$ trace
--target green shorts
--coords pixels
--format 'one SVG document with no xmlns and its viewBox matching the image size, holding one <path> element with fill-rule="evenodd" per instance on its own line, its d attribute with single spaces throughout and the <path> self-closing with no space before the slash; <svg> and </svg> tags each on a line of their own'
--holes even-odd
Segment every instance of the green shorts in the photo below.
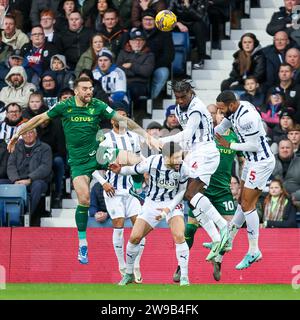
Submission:
<svg viewBox="0 0 300 320">
<path fill-rule="evenodd" d="M 71 169 L 71 175 L 73 179 L 78 176 L 86 175 L 90 178 L 92 177 L 92 173 L 96 170 L 107 170 L 109 164 L 115 161 L 119 153 L 119 149 L 115 148 L 111 148 L 100 146 L 94 156 L 88 158 L 86 162 L 76 165 L 70 165 Z"/>
<path fill-rule="evenodd" d="M 207 195 L 206 195 L 219 213 L 222 215 L 234 215 L 236 209 L 235 206 L 232 194 L 231 193 L 227 193 L 223 195 L 218 197 L 211 197 Z M 194 216 L 191 209 L 190 211 L 189 209 L 188 216 L 194 218 Z"/>
</svg>

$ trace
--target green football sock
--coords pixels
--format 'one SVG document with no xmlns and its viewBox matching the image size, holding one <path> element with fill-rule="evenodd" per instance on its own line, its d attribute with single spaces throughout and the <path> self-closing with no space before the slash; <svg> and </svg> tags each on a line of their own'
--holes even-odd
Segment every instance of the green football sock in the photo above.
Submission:
<svg viewBox="0 0 300 320">
<path fill-rule="evenodd" d="M 196 232 L 198 228 L 198 226 L 194 224 L 189 223 L 186 225 L 185 234 L 185 238 L 189 248 L 190 249 L 192 248 L 194 241 L 194 237 Z"/>
<path fill-rule="evenodd" d="M 144 181 L 144 176 L 142 175 L 132 175 L 133 185 L 134 190 L 140 190 L 142 189 L 143 179 Z"/>
<path fill-rule="evenodd" d="M 84 206 L 82 205 L 78 205 L 76 210 L 75 217 L 77 227 L 79 240 L 83 240 L 86 239 L 86 233 L 88 218 L 88 213 L 89 207 Z"/>
</svg>

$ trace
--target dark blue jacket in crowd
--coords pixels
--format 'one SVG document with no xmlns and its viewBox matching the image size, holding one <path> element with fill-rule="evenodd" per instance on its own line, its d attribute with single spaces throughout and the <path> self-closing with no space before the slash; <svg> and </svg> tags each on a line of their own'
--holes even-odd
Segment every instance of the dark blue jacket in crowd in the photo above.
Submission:
<svg viewBox="0 0 300 320">
<path fill-rule="evenodd" d="M 104 198 L 103 193 L 103 189 L 101 184 L 100 183 L 96 183 L 92 188 L 90 196 L 90 204 L 89 213 L 90 217 L 94 217 L 96 212 L 100 211 L 107 212 L 107 208 L 106 207 Z"/>
</svg>

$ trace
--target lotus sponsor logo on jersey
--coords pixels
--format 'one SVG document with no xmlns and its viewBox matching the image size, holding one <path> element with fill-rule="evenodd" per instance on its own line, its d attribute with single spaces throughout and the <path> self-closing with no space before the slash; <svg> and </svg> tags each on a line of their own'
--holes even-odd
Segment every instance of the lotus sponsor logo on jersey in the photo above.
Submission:
<svg viewBox="0 0 300 320">
<path fill-rule="evenodd" d="M 89 122 L 93 121 L 93 118 L 92 117 L 84 116 L 72 116 L 71 119 L 72 122 Z"/>
<path fill-rule="evenodd" d="M 171 174 L 169 179 L 167 179 L 165 173 L 160 173 L 159 177 L 157 181 L 157 186 L 160 188 L 170 189 L 174 189 L 178 184 L 179 183 L 178 179 L 174 179 Z"/>
</svg>

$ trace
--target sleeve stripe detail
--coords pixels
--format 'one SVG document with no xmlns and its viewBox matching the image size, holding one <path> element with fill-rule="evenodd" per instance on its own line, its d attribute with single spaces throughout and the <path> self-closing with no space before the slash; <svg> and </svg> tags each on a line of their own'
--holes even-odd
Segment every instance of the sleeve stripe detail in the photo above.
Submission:
<svg viewBox="0 0 300 320">
<path fill-rule="evenodd" d="M 260 132 L 258 131 L 257 131 L 253 133 L 245 134 L 245 136 L 252 136 L 257 134 L 258 133 Z"/>
</svg>

